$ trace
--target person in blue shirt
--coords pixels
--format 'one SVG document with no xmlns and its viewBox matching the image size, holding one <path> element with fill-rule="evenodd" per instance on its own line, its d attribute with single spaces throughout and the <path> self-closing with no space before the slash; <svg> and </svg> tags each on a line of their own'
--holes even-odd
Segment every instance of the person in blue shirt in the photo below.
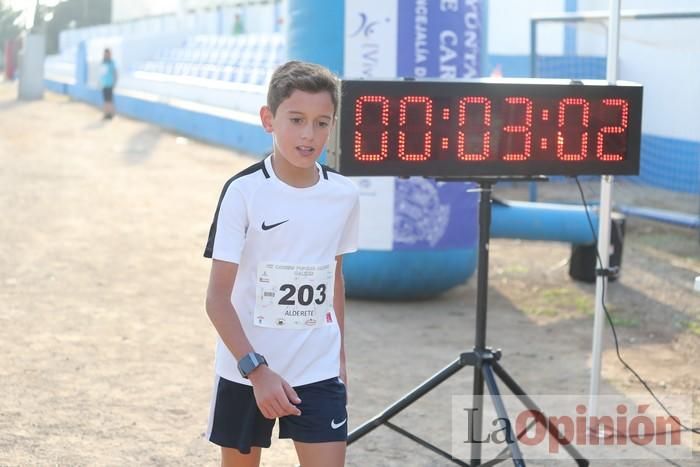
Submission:
<svg viewBox="0 0 700 467">
<path fill-rule="evenodd" d="M 102 89 L 103 100 L 104 118 L 109 119 L 113 118 L 115 111 L 113 101 L 113 90 L 117 81 L 117 72 L 115 64 L 111 57 L 111 52 L 108 48 L 104 50 L 103 58 L 103 62 L 101 66 L 100 82 Z"/>
</svg>

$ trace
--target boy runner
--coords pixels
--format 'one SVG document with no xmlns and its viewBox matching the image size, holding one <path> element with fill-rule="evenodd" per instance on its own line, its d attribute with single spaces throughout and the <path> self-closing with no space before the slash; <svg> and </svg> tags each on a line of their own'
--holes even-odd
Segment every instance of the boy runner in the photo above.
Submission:
<svg viewBox="0 0 700 467">
<path fill-rule="evenodd" d="M 292 438 L 302 467 L 339 467 L 344 465 L 347 434 L 346 368 L 344 346 L 344 288 L 341 256 L 357 250 L 359 197 L 354 183 L 317 162 L 330 135 L 337 108 L 337 80 L 325 67 L 293 60 L 279 67 L 271 77 L 266 104 L 260 111 L 262 126 L 273 138 L 273 154 L 229 179 L 220 195 L 204 256 L 213 258 L 206 303 L 207 312 L 217 331 L 216 374 L 207 438 L 222 448 L 222 466 L 259 466 L 262 447 L 269 447 L 275 419 L 280 419 L 279 438 Z"/>
</svg>

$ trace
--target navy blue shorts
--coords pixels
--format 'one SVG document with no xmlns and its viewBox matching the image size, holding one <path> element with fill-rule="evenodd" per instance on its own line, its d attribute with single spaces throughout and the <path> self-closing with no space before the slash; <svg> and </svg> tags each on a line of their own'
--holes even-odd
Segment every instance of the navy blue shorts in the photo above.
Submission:
<svg viewBox="0 0 700 467">
<path fill-rule="evenodd" d="M 209 441 L 223 447 L 234 448 L 244 454 L 250 453 L 251 447 L 271 447 L 271 436 L 275 421 L 264 417 L 257 406 L 252 387 L 217 377 L 212 404 L 209 425 Z M 290 438 L 295 441 L 313 443 L 347 441 L 347 395 L 345 385 L 336 377 L 294 388 L 302 402 L 296 406 L 303 412 L 300 416 L 289 415 L 279 419 L 279 438 Z"/>
<path fill-rule="evenodd" d="M 113 100 L 113 88 L 111 87 L 104 87 L 106 88 L 102 88 L 103 101 L 107 102 L 112 102 Z"/>
</svg>

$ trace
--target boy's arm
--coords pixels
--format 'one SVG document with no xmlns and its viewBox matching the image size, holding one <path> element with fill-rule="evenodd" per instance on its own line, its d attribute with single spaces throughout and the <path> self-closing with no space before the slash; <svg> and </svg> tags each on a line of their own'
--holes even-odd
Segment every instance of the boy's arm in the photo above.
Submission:
<svg viewBox="0 0 700 467">
<path fill-rule="evenodd" d="M 206 311 L 216 330 L 224 343 L 238 361 L 254 349 L 243 329 L 237 314 L 231 302 L 231 295 L 238 268 L 237 264 L 213 259 L 206 299 Z M 300 415 L 300 410 L 289 402 L 301 403 L 296 393 L 287 382 L 265 365 L 261 365 L 250 373 L 249 377 L 254 388 L 254 392 L 257 404 L 264 416 L 271 419 L 289 415 Z"/>
<path fill-rule="evenodd" d="M 342 255 L 338 255 L 336 258 L 336 265 L 334 289 L 333 306 L 340 331 L 341 338 L 340 357 L 340 378 L 347 386 L 347 373 L 344 341 L 344 321 L 345 295 L 344 278 L 342 268 Z"/>
<path fill-rule="evenodd" d="M 254 349 L 247 338 L 231 302 L 231 295 L 238 268 L 237 264 L 213 259 L 206 299 L 206 310 L 209 317 L 222 340 L 238 361 Z"/>
</svg>

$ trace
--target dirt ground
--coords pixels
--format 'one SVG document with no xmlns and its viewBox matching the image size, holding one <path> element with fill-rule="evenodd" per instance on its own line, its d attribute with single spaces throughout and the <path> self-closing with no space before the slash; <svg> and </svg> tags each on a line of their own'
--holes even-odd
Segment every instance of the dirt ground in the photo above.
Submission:
<svg viewBox="0 0 700 467">
<path fill-rule="evenodd" d="M 145 123 L 121 118 L 105 124 L 98 110 L 51 93 L 41 102 L 19 103 L 14 85 L 0 83 L 0 359 L 0 465 L 123 466 L 157 465 L 172 466 L 218 465 L 218 449 L 204 439 L 213 373 L 214 331 L 203 309 L 209 263 L 201 254 L 220 189 L 224 181 L 254 159 L 190 140 Z M 503 365 L 530 394 L 586 394 L 589 383 L 594 286 L 572 281 L 568 275 L 569 244 L 496 239 L 491 242 L 488 343 L 504 350 Z M 700 425 L 700 294 L 692 291 L 693 278 L 700 273 L 699 233 L 628 218 L 621 279 L 610 285 L 608 299 L 617 327 L 623 355 L 661 397 L 679 393 L 694 396 L 695 412 L 681 414 L 687 424 Z M 429 301 L 402 303 L 348 301 L 347 316 L 351 429 L 376 414 L 473 345 L 476 289 L 474 276 L 467 283 Z M 449 451 L 451 443 L 450 396 L 471 394 L 471 370 L 464 370 L 396 418 L 395 422 Z M 453 465 L 383 426 L 347 449 L 349 467 Z M 601 391 L 653 403 L 643 389 L 615 358 L 611 333 L 606 330 Z M 264 466 L 293 466 L 297 463 L 291 443 L 277 440 L 263 458 Z M 700 465 L 700 437 L 694 437 L 695 458 L 669 463 L 661 459 L 642 462 L 596 462 L 592 465 Z M 522 197 L 526 189 L 508 187 L 496 195 Z M 527 465 L 574 465 L 541 461 Z"/>
</svg>

